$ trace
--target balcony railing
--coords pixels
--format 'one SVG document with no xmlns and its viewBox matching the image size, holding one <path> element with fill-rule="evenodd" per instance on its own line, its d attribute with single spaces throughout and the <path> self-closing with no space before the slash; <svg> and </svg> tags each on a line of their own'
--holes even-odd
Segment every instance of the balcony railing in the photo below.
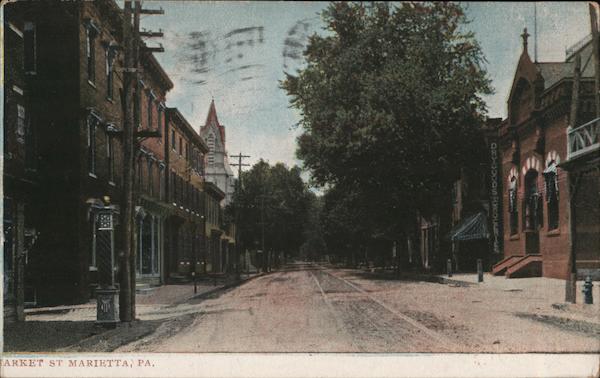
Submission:
<svg viewBox="0 0 600 378">
<path fill-rule="evenodd" d="M 567 131 L 568 143 L 568 148 L 567 159 L 569 160 L 593 151 L 600 150 L 600 117 L 583 125 L 573 128 L 569 127 Z"/>
</svg>

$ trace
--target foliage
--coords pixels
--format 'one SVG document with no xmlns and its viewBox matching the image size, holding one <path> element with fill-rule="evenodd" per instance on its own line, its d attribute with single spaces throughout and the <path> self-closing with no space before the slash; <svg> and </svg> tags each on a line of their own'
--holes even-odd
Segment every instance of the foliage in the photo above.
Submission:
<svg viewBox="0 0 600 378">
<path fill-rule="evenodd" d="M 291 105 L 300 111 L 303 134 L 299 137 L 297 155 L 311 172 L 312 180 L 318 185 L 335 190 L 326 201 L 324 216 L 330 226 L 328 234 L 342 233 L 351 238 L 359 235 L 350 222 L 368 224 L 372 230 L 360 230 L 366 233 L 398 233 L 415 219 L 414 214 L 418 210 L 427 216 L 447 204 L 451 184 L 458 174 L 458 168 L 481 160 L 480 126 L 486 109 L 481 96 L 491 92 L 480 47 L 472 34 L 464 31 L 467 21 L 460 5 L 451 3 L 403 3 L 399 5 L 334 2 L 321 14 L 327 26 L 327 36 L 312 35 L 305 53 L 307 66 L 295 76 L 288 75 L 282 85 L 290 97 Z"/>
<path fill-rule="evenodd" d="M 297 167 L 288 168 L 283 163 L 278 163 L 272 166 L 261 160 L 248 171 L 242 173 L 242 187 L 236 188 L 231 206 L 227 209 L 227 213 L 235 213 L 236 208 L 239 212 L 237 226 L 243 248 L 254 249 L 262 249 L 263 223 L 264 225 L 264 246 L 266 250 L 282 251 L 288 253 L 296 252 L 304 240 L 304 229 L 310 206 L 311 195 L 301 177 L 301 170 Z"/>
</svg>

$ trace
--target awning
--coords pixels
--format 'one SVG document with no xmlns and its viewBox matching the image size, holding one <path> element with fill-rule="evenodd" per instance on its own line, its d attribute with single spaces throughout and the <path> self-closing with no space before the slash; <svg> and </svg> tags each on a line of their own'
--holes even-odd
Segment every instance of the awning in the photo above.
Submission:
<svg viewBox="0 0 600 378">
<path fill-rule="evenodd" d="M 489 235 L 487 222 L 487 218 L 484 212 L 480 212 L 464 219 L 455 226 L 453 228 L 446 236 L 447 239 L 454 241 L 461 241 L 474 240 L 487 239 Z"/>
</svg>

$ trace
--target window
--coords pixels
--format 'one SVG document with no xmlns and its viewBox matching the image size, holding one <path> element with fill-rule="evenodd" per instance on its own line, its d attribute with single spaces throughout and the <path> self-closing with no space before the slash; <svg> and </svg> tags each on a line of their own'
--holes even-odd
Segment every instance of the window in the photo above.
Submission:
<svg viewBox="0 0 600 378">
<path fill-rule="evenodd" d="M 178 199 L 177 194 L 177 177 L 175 173 L 173 171 L 171 174 L 171 179 L 172 195 L 172 199 L 173 203 L 177 203 Z"/>
<path fill-rule="evenodd" d="M 87 70 L 88 80 L 93 83 L 95 80 L 95 60 L 96 56 L 95 47 L 95 42 L 97 31 L 91 22 L 86 29 L 86 48 L 87 66 Z"/>
<path fill-rule="evenodd" d="M 148 96 L 147 103 L 147 126 L 148 130 L 153 128 L 152 122 L 153 124 L 153 110 L 154 100 L 153 95 L 149 92 L 147 98 Z"/>
<path fill-rule="evenodd" d="M 165 172 L 165 168 L 164 164 L 161 163 L 159 166 L 159 199 L 163 201 L 165 200 L 165 176 L 164 178 Z"/>
<path fill-rule="evenodd" d="M 100 121 L 98 117 L 92 114 L 88 118 L 88 138 L 87 142 L 88 152 L 88 172 L 95 177 L 96 171 L 96 132 L 98 125 Z"/>
<path fill-rule="evenodd" d="M 138 188 L 142 188 L 142 184 L 143 180 L 142 175 L 142 161 L 141 157 L 138 157 L 137 162 L 137 186 Z"/>
<path fill-rule="evenodd" d="M 548 220 L 548 230 L 554 230 L 558 228 L 559 224 L 559 214 L 558 201 L 559 197 L 557 164 L 553 159 L 544 172 L 546 195 L 548 214 L 547 218 Z"/>
<path fill-rule="evenodd" d="M 183 152 L 183 140 L 180 136 L 179 138 L 179 155 L 182 156 Z"/>
<path fill-rule="evenodd" d="M 116 49 L 113 45 L 106 48 L 106 73 L 107 81 L 106 79 L 107 91 L 107 99 L 113 99 L 113 85 L 114 87 L 113 70 L 114 60 L 116 56 Z"/>
<path fill-rule="evenodd" d="M 19 143 L 23 143 L 26 141 L 24 140 L 26 125 L 26 114 L 25 107 L 19 104 L 17 106 L 17 126 L 16 130 L 17 140 Z"/>
<path fill-rule="evenodd" d="M 171 133 L 171 146 L 173 151 L 176 151 L 176 143 L 175 136 L 175 132 L 172 128 Z"/>
<path fill-rule="evenodd" d="M 154 170 L 154 165 L 152 160 L 149 160 L 148 177 L 148 186 L 149 190 L 148 191 L 151 196 L 153 196 L 155 191 L 154 190 L 154 174 L 153 176 Z"/>
<path fill-rule="evenodd" d="M 31 22 L 24 22 L 24 31 L 23 35 L 24 39 L 24 68 L 25 72 L 31 74 L 36 72 L 36 31 L 35 24 Z"/>
<path fill-rule="evenodd" d="M 518 219 L 517 196 L 517 179 L 513 176 L 511 179 L 509 186 L 508 199 L 509 212 L 510 224 L 510 232 L 512 236 L 518 233 Z"/>
<path fill-rule="evenodd" d="M 175 174 L 176 173 L 172 172 L 170 174 L 170 181 L 169 186 L 170 198 L 173 203 L 177 202 L 176 201 L 176 191 L 175 184 L 176 186 L 175 178 Z"/>
<path fill-rule="evenodd" d="M 524 210 L 524 230 L 537 230 L 542 224 L 542 203 L 537 184 L 538 172 L 534 170 L 527 171 L 525 178 L 525 187 Z"/>
<path fill-rule="evenodd" d="M 111 135 L 107 133 L 107 160 L 108 174 L 109 182 L 113 182 L 113 184 L 115 179 L 114 174 L 114 143 L 113 139 Z"/>
<path fill-rule="evenodd" d="M 157 109 L 157 130 L 162 133 L 163 131 L 163 123 L 162 125 L 163 117 L 163 108 L 161 104 L 160 103 Z M 163 139 L 159 139 L 159 143 L 161 140 Z"/>
</svg>

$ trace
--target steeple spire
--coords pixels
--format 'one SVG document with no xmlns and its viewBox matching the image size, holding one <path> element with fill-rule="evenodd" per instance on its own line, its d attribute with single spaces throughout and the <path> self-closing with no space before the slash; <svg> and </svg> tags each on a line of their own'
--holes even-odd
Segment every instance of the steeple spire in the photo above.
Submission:
<svg viewBox="0 0 600 378">
<path fill-rule="evenodd" d="M 528 50 L 528 37 L 530 36 L 527 31 L 527 28 L 524 28 L 523 34 L 521 34 L 521 36 L 523 40 L 523 50 L 527 52 Z"/>
</svg>

